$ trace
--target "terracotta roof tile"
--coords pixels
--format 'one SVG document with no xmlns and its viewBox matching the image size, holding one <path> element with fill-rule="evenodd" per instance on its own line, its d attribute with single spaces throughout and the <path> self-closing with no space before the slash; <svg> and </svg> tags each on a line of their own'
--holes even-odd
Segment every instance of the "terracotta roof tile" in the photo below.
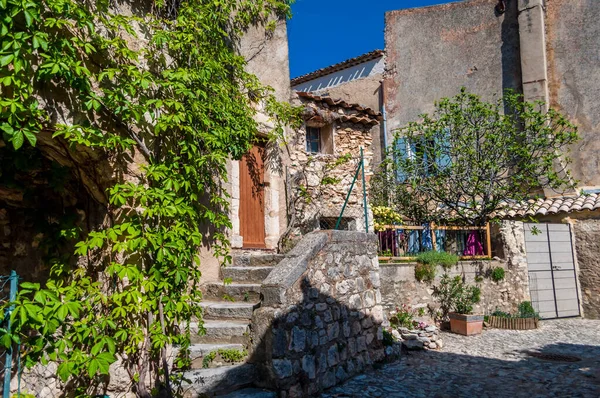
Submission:
<svg viewBox="0 0 600 398">
<path fill-rule="evenodd" d="M 386 53 L 382 50 L 375 50 L 368 53 L 347 60 L 324 68 L 319 69 L 315 71 L 295 78 L 291 80 L 291 85 L 294 86 L 338 71 L 381 57 Z"/>
<path fill-rule="evenodd" d="M 600 194 L 595 193 L 576 196 L 551 198 L 532 200 L 522 203 L 504 203 L 505 208 L 497 213 L 500 218 L 513 218 L 527 216 L 549 215 L 561 213 L 568 213 L 580 211 L 591 211 L 600 209 Z"/>
<path fill-rule="evenodd" d="M 325 96 L 321 96 L 306 92 L 295 92 L 299 97 L 316 103 L 323 103 L 333 107 L 338 107 L 355 111 L 358 115 L 342 115 L 341 120 L 346 121 L 350 121 L 354 123 L 369 124 L 373 125 L 378 124 L 382 117 L 381 113 L 369 108 L 356 104 L 352 104 L 340 99 L 335 99 Z"/>
</svg>

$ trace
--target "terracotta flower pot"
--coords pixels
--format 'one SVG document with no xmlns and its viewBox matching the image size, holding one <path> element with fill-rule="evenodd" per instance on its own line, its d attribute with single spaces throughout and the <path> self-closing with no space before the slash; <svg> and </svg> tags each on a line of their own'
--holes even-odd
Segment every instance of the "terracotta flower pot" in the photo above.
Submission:
<svg viewBox="0 0 600 398">
<path fill-rule="evenodd" d="M 482 333 L 484 317 L 483 315 L 471 315 L 455 313 L 449 313 L 450 322 L 451 326 L 451 332 L 467 336 L 480 334 Z"/>
</svg>

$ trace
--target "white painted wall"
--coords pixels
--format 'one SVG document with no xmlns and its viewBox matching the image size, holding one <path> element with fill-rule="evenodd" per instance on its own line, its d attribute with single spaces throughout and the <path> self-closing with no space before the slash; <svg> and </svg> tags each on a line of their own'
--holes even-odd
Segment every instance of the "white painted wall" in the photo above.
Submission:
<svg viewBox="0 0 600 398">
<path fill-rule="evenodd" d="M 312 92 L 325 90 L 355 80 L 367 77 L 376 74 L 383 74 L 385 65 L 384 56 L 350 67 L 297 85 L 291 88 L 295 91 Z"/>
</svg>

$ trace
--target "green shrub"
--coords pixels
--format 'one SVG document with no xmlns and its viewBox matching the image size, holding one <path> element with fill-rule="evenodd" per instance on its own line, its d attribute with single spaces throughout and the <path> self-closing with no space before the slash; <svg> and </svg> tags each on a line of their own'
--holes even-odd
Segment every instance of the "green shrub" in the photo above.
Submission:
<svg viewBox="0 0 600 398">
<path fill-rule="evenodd" d="M 505 270 L 501 267 L 495 267 L 491 272 L 491 279 L 495 282 L 497 283 L 505 279 Z"/>
<path fill-rule="evenodd" d="M 501 310 L 497 309 L 490 315 L 492 316 L 506 318 L 534 318 L 539 319 L 539 314 L 535 310 L 532 305 L 530 301 L 525 301 L 519 304 L 517 313 L 513 314 L 501 311 Z"/>
<path fill-rule="evenodd" d="M 427 264 L 435 266 L 440 266 L 446 270 L 448 270 L 457 264 L 459 259 L 457 255 L 449 253 L 444 252 L 430 251 L 425 252 L 417 254 L 417 263 L 423 264 Z"/>
<path fill-rule="evenodd" d="M 409 307 L 405 303 L 400 307 L 396 307 L 396 310 L 390 314 L 390 322 L 393 326 L 400 327 L 412 328 L 414 320 L 414 311 Z"/>
<path fill-rule="evenodd" d="M 529 301 L 525 301 L 521 303 L 520 303 L 518 307 L 518 316 L 521 318 L 534 318 L 539 319 L 539 315 L 535 310 L 532 305 L 533 304 Z"/>
<path fill-rule="evenodd" d="M 387 347 L 387 346 L 391 346 L 394 344 L 395 340 L 392 334 L 388 331 L 384 329 L 383 332 L 383 345 Z"/>
<path fill-rule="evenodd" d="M 433 295 L 440 305 L 441 315 L 442 319 L 446 319 L 450 311 L 454 311 L 463 314 L 471 314 L 474 304 L 479 303 L 481 292 L 478 286 L 466 286 L 460 276 L 452 278 L 447 274 L 444 274 L 439 285 L 433 287 L 434 290 Z"/>
<path fill-rule="evenodd" d="M 415 267 L 415 277 L 417 281 L 421 282 L 425 281 L 426 282 L 430 282 L 434 280 L 436 273 L 436 266 L 431 264 L 426 264 L 418 263 Z"/>
</svg>

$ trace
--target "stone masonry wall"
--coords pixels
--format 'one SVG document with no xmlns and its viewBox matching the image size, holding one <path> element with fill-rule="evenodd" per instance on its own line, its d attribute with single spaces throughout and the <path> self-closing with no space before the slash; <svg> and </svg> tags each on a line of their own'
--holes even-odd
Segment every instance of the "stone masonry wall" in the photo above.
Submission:
<svg viewBox="0 0 600 398">
<path fill-rule="evenodd" d="M 295 223 L 298 227 L 291 236 L 297 237 L 319 228 L 320 218 L 337 219 L 353 180 L 360 158 L 360 147 L 364 149 L 365 173 L 367 180 L 372 174 L 373 153 L 371 149 L 372 137 L 370 126 L 346 122 L 342 122 L 338 119 L 346 110 L 324 109 L 316 110 L 331 123 L 322 123 L 316 127 L 333 125 L 332 153 L 311 154 L 306 152 L 306 126 L 298 129 L 289 142 L 290 164 L 288 168 L 288 184 L 291 190 L 290 197 L 296 198 L 293 205 L 296 217 Z M 361 231 L 365 229 L 363 200 L 362 195 L 363 190 L 362 177 L 359 174 L 343 216 L 354 220 L 348 229 Z M 311 104 L 307 107 L 315 106 Z"/>
<path fill-rule="evenodd" d="M 497 309 L 508 312 L 514 312 L 522 301 L 531 301 L 529 290 L 528 271 L 525 252 L 523 223 L 518 221 L 503 221 L 499 226 L 496 239 L 497 245 L 496 251 L 503 259 L 496 257 L 492 260 L 468 261 L 460 261 L 457 266 L 448 273 L 452 276 L 461 275 L 468 284 L 477 284 L 481 289 L 481 302 L 473 308 L 475 312 L 487 314 Z M 405 304 L 415 307 L 426 307 L 437 308 L 437 303 L 432 295 L 433 291 L 432 286 L 438 284 L 443 273 L 442 269 L 438 268 L 436 278 L 432 283 L 420 282 L 416 280 L 414 270 L 416 263 L 387 264 L 380 263 L 382 304 L 387 312 L 391 311 L 397 306 Z M 496 267 L 502 267 L 505 271 L 505 277 L 502 281 L 494 282 L 490 276 L 491 270 Z"/>
<path fill-rule="evenodd" d="M 583 312 L 585 317 L 591 319 L 600 319 L 600 263 L 599 259 L 600 249 L 600 220 L 588 219 L 590 220 L 577 220 L 573 224 L 578 267 L 579 269 L 578 275 L 582 300 Z"/>
<path fill-rule="evenodd" d="M 262 306 L 254 312 L 252 337 L 254 347 L 251 361 L 260 367 L 265 386 L 277 389 L 282 397 L 310 396 L 344 381 L 384 358 L 382 326 L 384 319 L 379 288 L 380 283 L 376 236 L 359 232 L 333 231 L 308 233 L 262 284 L 264 298 Z"/>
<path fill-rule="evenodd" d="M 481 288 L 481 302 L 474 306 L 474 313 L 481 313 L 488 314 L 497 309 L 507 312 L 515 312 L 519 303 L 523 301 L 531 301 L 527 285 L 527 268 L 512 268 L 505 261 L 495 260 L 489 261 L 462 261 L 448 273 L 452 276 L 460 275 L 469 284 L 476 285 Z M 406 304 L 414 308 L 425 307 L 437 308 L 438 304 L 432 295 L 433 291 L 432 285 L 438 285 L 444 270 L 439 269 L 434 281 L 430 283 L 416 281 L 414 271 L 416 263 L 388 264 L 381 263 L 380 268 L 382 283 L 381 287 L 382 303 L 387 312 L 391 311 L 398 306 Z M 505 279 L 499 282 L 494 282 L 488 275 L 494 267 L 502 267 L 505 271 Z"/>
</svg>

